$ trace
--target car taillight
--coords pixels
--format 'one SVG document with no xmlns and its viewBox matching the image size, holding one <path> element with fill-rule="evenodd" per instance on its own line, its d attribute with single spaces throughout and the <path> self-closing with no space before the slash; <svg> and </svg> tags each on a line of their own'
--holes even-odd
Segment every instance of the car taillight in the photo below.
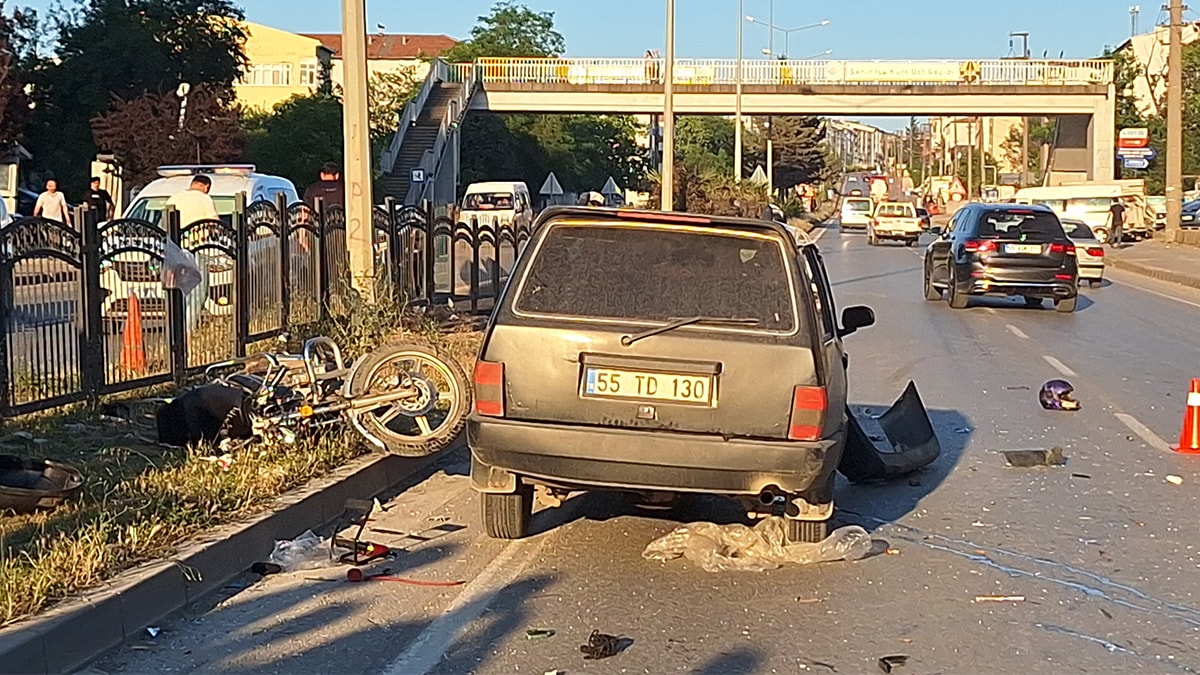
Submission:
<svg viewBox="0 0 1200 675">
<path fill-rule="evenodd" d="M 826 389 L 822 387 L 796 386 L 794 389 L 792 407 L 789 423 L 788 438 L 792 440 L 807 441 L 817 441 L 821 436 L 827 405 Z"/>
<path fill-rule="evenodd" d="M 503 417 L 505 412 L 504 397 L 504 363 L 490 362 L 480 360 L 476 363 L 473 380 L 474 384 L 475 412 L 480 415 L 495 417 Z"/>
<path fill-rule="evenodd" d="M 1055 243 L 1050 244 L 1050 252 L 1057 254 L 1076 255 L 1076 248 L 1073 244 Z"/>
<path fill-rule="evenodd" d="M 1094 257 L 1104 257 L 1104 252 L 1103 248 L 1099 247 L 1088 247 L 1086 250 L 1088 254 Z"/>
<path fill-rule="evenodd" d="M 1075 276 L 1068 274 L 1056 274 L 1054 278 L 1061 280 L 1073 280 Z"/>
<path fill-rule="evenodd" d="M 968 241 L 964 243 L 964 251 L 971 253 L 989 253 L 997 251 L 997 246 L 995 242 L 990 240 L 986 240 L 984 241 Z"/>
</svg>

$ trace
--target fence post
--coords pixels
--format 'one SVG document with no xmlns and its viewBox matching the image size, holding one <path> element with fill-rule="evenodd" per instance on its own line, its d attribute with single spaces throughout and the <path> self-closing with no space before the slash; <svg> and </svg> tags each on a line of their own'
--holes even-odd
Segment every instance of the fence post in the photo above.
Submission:
<svg viewBox="0 0 1200 675">
<path fill-rule="evenodd" d="M 249 269 L 248 238 L 246 218 L 246 192 L 240 192 L 235 195 L 235 203 L 232 221 L 235 238 L 235 357 L 244 357 L 249 336 L 250 307 L 249 298 Z"/>
<path fill-rule="evenodd" d="M 473 315 L 478 313 L 478 298 L 480 283 L 479 275 L 481 239 L 480 234 L 482 226 L 477 217 L 473 217 L 470 230 L 470 245 L 472 250 L 469 294 L 470 292 L 470 310 Z M 493 227 L 495 224 L 495 219 L 493 219 Z"/>
<path fill-rule="evenodd" d="M 170 362 L 173 379 L 178 386 L 183 386 L 186 380 L 188 363 L 187 359 L 188 349 L 187 323 L 182 291 L 178 289 L 165 289 L 168 307 Z M 174 207 L 168 204 L 164 214 L 166 220 L 168 240 L 182 249 L 182 238 L 180 214 Z M 207 274 L 207 270 L 202 269 L 202 273 Z"/>
<path fill-rule="evenodd" d="M 324 200 L 316 197 L 314 206 L 317 214 L 316 234 L 310 238 L 316 248 L 316 264 L 315 277 L 317 296 L 317 317 L 318 323 L 326 318 L 327 306 L 329 299 L 328 276 L 327 272 L 326 249 L 324 238 L 327 232 Z"/>
<path fill-rule="evenodd" d="M 280 259 L 280 272 L 279 276 L 280 290 L 280 332 L 285 334 L 290 330 L 291 306 L 291 284 L 290 221 L 287 201 L 287 197 L 282 191 L 276 194 L 276 206 L 280 214 L 279 227 Z"/>
<path fill-rule="evenodd" d="M 13 265 L 10 239 L 13 228 L 12 224 L 0 230 L 0 323 L 5 333 L 0 338 L 0 417 L 7 418 L 10 414 L 13 399 L 9 366 L 9 339 L 13 330 L 12 314 L 13 300 Z"/>
<path fill-rule="evenodd" d="M 437 226 L 437 219 L 432 205 L 426 200 L 425 218 L 426 230 L 423 240 L 424 247 L 423 272 L 424 281 L 423 288 L 426 304 L 432 306 L 436 294 L 435 273 Z M 452 238 L 455 226 L 452 221 L 450 234 Z M 453 251 L 453 239 L 449 250 Z M 453 287 L 450 292 L 453 294 Z"/>
<path fill-rule="evenodd" d="M 78 357 L 82 388 L 90 403 L 96 404 L 104 386 L 107 382 L 104 321 L 102 311 L 104 292 L 100 283 L 100 268 L 101 258 L 99 231 L 100 210 L 80 207 L 76 210 L 75 220 L 80 223 L 82 236 L 81 257 L 81 291 L 82 306 L 77 313 L 82 316 L 81 345 Z"/>
<path fill-rule="evenodd" d="M 405 293 L 402 261 L 403 255 L 403 247 L 401 241 L 400 224 L 397 219 L 396 200 L 391 196 L 387 196 L 384 201 L 387 216 L 386 220 L 388 228 L 388 251 L 387 262 L 389 269 L 387 270 L 392 286 L 393 295 L 397 304 L 403 303 Z"/>
</svg>

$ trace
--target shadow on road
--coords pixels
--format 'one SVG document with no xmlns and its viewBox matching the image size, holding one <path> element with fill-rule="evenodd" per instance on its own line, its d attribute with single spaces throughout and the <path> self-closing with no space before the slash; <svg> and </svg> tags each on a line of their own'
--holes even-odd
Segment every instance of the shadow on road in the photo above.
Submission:
<svg viewBox="0 0 1200 675">
<path fill-rule="evenodd" d="M 760 650 L 745 648 L 739 648 L 732 651 L 720 654 L 697 668 L 690 672 L 702 675 L 723 675 L 758 672 L 759 668 L 765 660 Z"/>
</svg>

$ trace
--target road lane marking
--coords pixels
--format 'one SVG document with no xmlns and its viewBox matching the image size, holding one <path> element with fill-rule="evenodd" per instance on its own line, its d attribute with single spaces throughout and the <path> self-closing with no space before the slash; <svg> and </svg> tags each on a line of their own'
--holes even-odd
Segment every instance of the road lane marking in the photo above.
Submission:
<svg viewBox="0 0 1200 675">
<path fill-rule="evenodd" d="M 1131 287 L 1156 296 L 1194 307 L 1200 308 L 1200 303 L 1198 303 L 1183 299 L 1164 293 L 1149 289 L 1139 285 L 1124 281 L 1120 284 Z"/>
<path fill-rule="evenodd" d="M 1065 376 L 1075 376 L 1078 374 L 1053 356 L 1045 355 L 1042 358 L 1052 367 Z"/>
<path fill-rule="evenodd" d="M 523 572 L 526 566 L 534 560 L 547 539 L 544 535 L 533 539 L 519 540 L 511 543 L 469 583 L 464 587 L 462 591 L 446 608 L 439 617 L 429 624 L 401 655 L 386 668 L 385 675 L 425 675 L 439 664 L 447 651 L 455 644 L 463 629 L 482 614 L 496 597 Z"/>
<path fill-rule="evenodd" d="M 1006 324 L 1006 328 L 1012 333 L 1016 336 L 1022 339 L 1029 339 L 1029 336 L 1022 331 L 1017 327 L 1010 324 Z"/>
<path fill-rule="evenodd" d="M 1154 448 L 1166 452 L 1172 452 L 1173 448 L 1169 444 L 1147 427 L 1131 415 L 1124 413 L 1115 413 L 1115 416 L 1131 430 L 1145 441 L 1149 445 Z"/>
</svg>

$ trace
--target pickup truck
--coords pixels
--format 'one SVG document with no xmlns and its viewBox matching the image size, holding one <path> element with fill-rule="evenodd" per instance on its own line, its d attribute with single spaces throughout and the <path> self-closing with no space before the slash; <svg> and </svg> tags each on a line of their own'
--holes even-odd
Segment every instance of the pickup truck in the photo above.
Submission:
<svg viewBox="0 0 1200 675">
<path fill-rule="evenodd" d="M 908 202 L 881 202 L 875 209 L 867 229 L 867 235 L 868 245 L 877 246 L 880 240 L 893 240 L 904 241 L 906 246 L 914 246 L 923 230 L 921 220 L 917 213 L 914 205 Z"/>
</svg>

